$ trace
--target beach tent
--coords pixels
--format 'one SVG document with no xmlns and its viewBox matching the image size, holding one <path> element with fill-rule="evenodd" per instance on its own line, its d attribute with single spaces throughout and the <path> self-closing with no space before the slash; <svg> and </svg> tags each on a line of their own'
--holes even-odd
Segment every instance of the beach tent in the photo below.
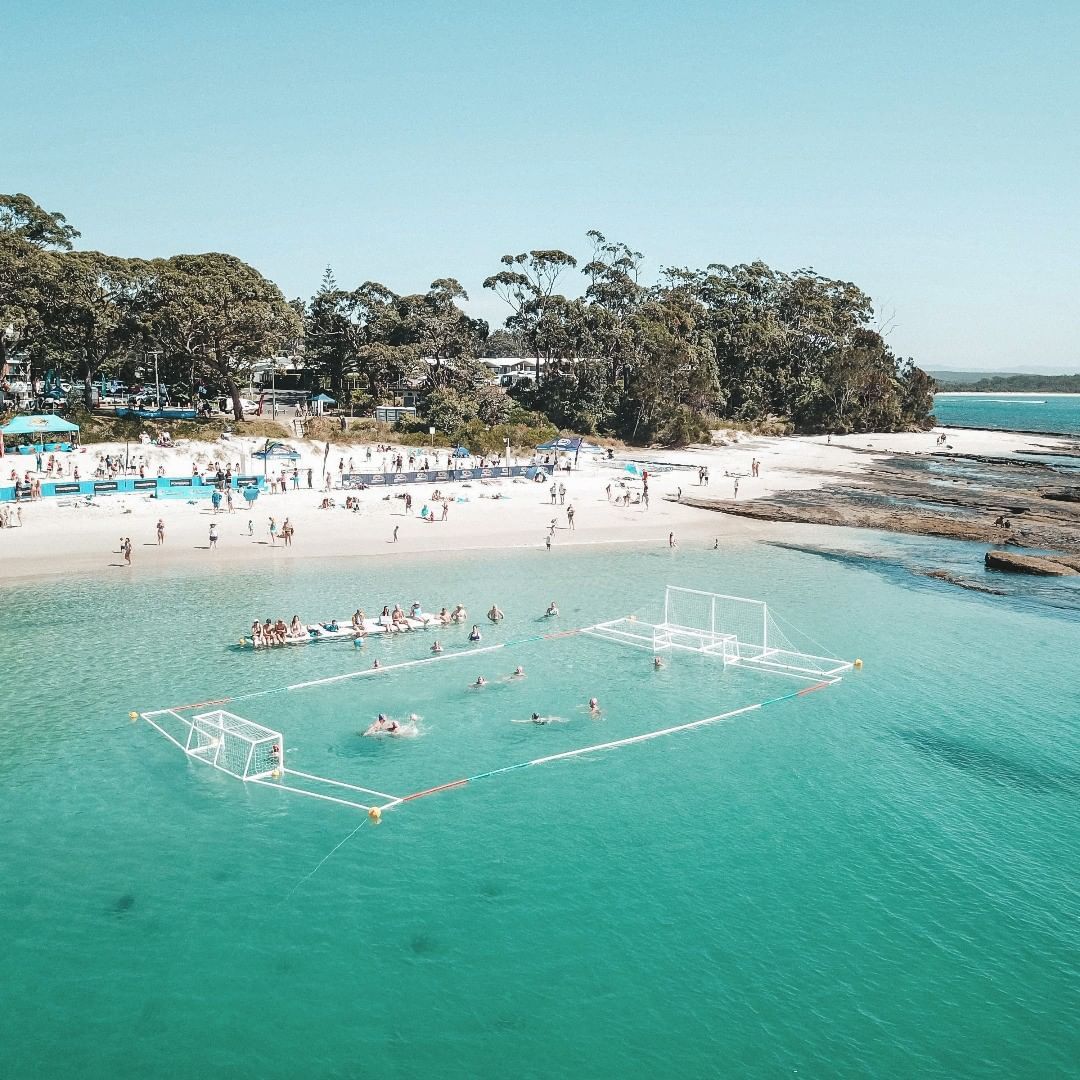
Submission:
<svg viewBox="0 0 1080 1080">
<path fill-rule="evenodd" d="M 267 440 L 266 444 L 263 449 L 253 453 L 253 457 L 263 460 L 274 459 L 279 459 L 295 461 L 300 459 L 301 454 L 284 443 L 280 442 Z"/>
<path fill-rule="evenodd" d="M 463 458 L 471 456 L 469 451 L 466 447 L 459 446 L 454 450 L 453 455 L 456 458 Z"/>
<path fill-rule="evenodd" d="M 584 441 L 581 437 L 560 437 L 541 444 L 536 449 L 546 451 L 577 452 L 582 448 Z"/>
<path fill-rule="evenodd" d="M 12 419 L 0 429 L 0 457 L 3 453 L 3 440 L 8 437 L 29 436 L 34 443 L 42 442 L 42 437 L 51 433 L 61 433 L 66 436 L 79 431 L 79 426 L 55 415 L 43 415 L 29 416 L 19 415 Z"/>
<path fill-rule="evenodd" d="M 325 393 L 320 393 L 311 398 L 311 403 L 315 408 L 316 415 L 323 415 L 325 406 L 337 404 L 335 400 Z"/>
</svg>

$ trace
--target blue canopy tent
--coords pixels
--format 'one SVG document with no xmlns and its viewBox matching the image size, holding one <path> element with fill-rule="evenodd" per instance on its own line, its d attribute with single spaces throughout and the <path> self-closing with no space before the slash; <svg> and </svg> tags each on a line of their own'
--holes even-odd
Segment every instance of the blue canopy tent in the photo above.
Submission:
<svg viewBox="0 0 1080 1080">
<path fill-rule="evenodd" d="M 3 441 L 9 437 L 26 437 L 30 441 L 19 450 L 24 453 L 32 452 L 31 445 L 45 449 L 50 445 L 43 442 L 46 435 L 59 433 L 66 438 L 79 431 L 79 426 L 55 415 L 40 415 L 30 416 L 20 415 L 13 418 L 0 429 L 0 457 L 3 453 Z M 70 448 L 70 443 L 64 441 L 61 446 Z M 58 445 L 53 444 L 51 449 L 57 449 Z"/>
<path fill-rule="evenodd" d="M 301 459 L 301 454 L 284 443 L 268 440 L 262 450 L 255 451 L 252 456 L 261 460 L 278 459 L 295 461 Z"/>
<path fill-rule="evenodd" d="M 314 408 L 315 415 L 323 415 L 326 405 L 332 405 L 336 404 L 336 400 L 324 393 L 320 393 L 311 398 L 311 403 Z"/>
<path fill-rule="evenodd" d="M 454 449 L 453 456 L 456 458 L 463 458 L 471 456 L 469 450 L 462 446 L 460 446 Z"/>
</svg>

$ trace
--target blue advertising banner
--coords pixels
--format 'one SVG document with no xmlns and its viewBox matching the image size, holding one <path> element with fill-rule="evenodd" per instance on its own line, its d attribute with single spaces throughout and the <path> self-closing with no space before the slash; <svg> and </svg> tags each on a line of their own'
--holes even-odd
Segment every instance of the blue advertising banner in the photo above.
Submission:
<svg viewBox="0 0 1080 1080">
<path fill-rule="evenodd" d="M 341 476 L 342 488 L 355 489 L 363 487 L 378 487 L 420 483 L 446 483 L 457 481 L 534 476 L 539 471 L 551 476 L 553 465 L 529 465 L 496 466 L 439 470 L 424 470 L 408 472 L 378 472 L 346 473 Z"/>
</svg>

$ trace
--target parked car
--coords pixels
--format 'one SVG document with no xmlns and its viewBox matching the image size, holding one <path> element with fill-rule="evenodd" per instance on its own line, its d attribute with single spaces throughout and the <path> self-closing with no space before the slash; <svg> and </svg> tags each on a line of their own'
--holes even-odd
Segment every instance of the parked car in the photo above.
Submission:
<svg viewBox="0 0 1080 1080">
<path fill-rule="evenodd" d="M 241 396 L 240 401 L 241 408 L 244 414 L 251 415 L 258 413 L 259 409 L 259 405 Z M 232 399 L 228 396 L 218 398 L 218 408 L 221 413 L 232 414 Z"/>
</svg>

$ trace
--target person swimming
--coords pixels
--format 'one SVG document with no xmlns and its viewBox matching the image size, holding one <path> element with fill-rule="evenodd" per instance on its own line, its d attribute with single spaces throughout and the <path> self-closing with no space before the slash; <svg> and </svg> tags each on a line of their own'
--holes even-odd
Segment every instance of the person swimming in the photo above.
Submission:
<svg viewBox="0 0 1080 1080">
<path fill-rule="evenodd" d="M 511 677 L 518 678 L 524 677 L 525 673 L 524 669 L 521 665 L 517 665 L 511 675 Z"/>
<path fill-rule="evenodd" d="M 660 670 L 665 666 L 662 658 L 655 655 L 653 663 L 654 669 Z"/>
<path fill-rule="evenodd" d="M 554 617 L 559 615 L 559 610 L 554 599 L 550 604 L 545 613 L 546 617 Z"/>
<path fill-rule="evenodd" d="M 481 674 L 472 685 L 473 688 L 482 688 L 487 685 L 487 681 Z"/>
<path fill-rule="evenodd" d="M 472 642 L 479 642 L 483 639 L 478 625 L 474 624 L 472 629 L 469 634 L 469 640 Z"/>
<path fill-rule="evenodd" d="M 372 666 L 372 669 L 378 669 L 382 667 L 381 662 L 377 659 L 375 659 Z"/>
<path fill-rule="evenodd" d="M 464 605 L 458 603 L 450 616 L 451 621 L 455 623 L 461 623 L 467 621 L 467 612 Z"/>
<path fill-rule="evenodd" d="M 440 610 L 438 617 L 440 624 L 446 626 L 451 622 L 451 618 L 450 614 L 444 605 Z"/>
<path fill-rule="evenodd" d="M 497 605 L 493 604 L 487 614 L 488 619 L 494 623 L 500 621 L 505 618 L 504 613 L 499 609 Z"/>
<path fill-rule="evenodd" d="M 588 704 L 588 707 L 591 715 L 595 716 L 599 716 L 601 712 L 598 700 L 596 697 L 590 697 Z"/>
<path fill-rule="evenodd" d="M 440 642 L 437 639 L 430 648 L 430 652 L 437 654 L 443 652 L 443 648 Z"/>
</svg>

